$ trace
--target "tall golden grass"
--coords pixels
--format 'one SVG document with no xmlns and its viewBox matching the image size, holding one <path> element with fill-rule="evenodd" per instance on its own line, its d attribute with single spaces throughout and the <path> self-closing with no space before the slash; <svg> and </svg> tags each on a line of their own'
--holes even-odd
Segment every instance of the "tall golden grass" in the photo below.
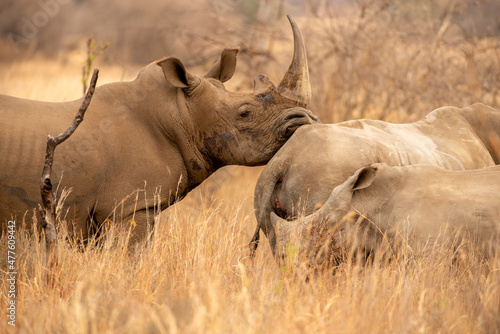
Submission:
<svg viewBox="0 0 500 334">
<path fill-rule="evenodd" d="M 409 257 L 365 267 L 349 262 L 342 264 L 333 274 L 326 272 L 312 275 L 307 282 L 303 273 L 292 265 L 279 267 L 270 255 L 269 247 L 263 243 L 254 261 L 249 259 L 247 244 L 255 223 L 253 215 L 251 191 L 256 174 L 239 168 L 229 174 L 221 187 L 214 186 L 221 180 L 209 180 L 214 188 L 197 190 L 181 202 L 168 209 L 149 244 L 134 251 L 127 249 L 127 231 L 111 229 L 100 247 L 90 247 L 82 251 L 66 242 L 64 233 L 59 235 L 59 265 L 50 275 L 54 281 L 47 285 L 43 243 L 18 226 L 17 233 L 17 317 L 15 330 L 28 333 L 283 333 L 295 332 L 316 333 L 346 332 L 393 333 L 421 332 L 492 333 L 499 331 L 500 289 L 500 261 L 498 257 L 486 260 L 472 252 L 463 254 L 459 261 L 453 259 L 453 253 L 449 248 L 437 246 L 420 254 L 416 252 Z M 6 262 L 6 237 L 1 239 L 2 268 Z M 3 332 L 12 331 L 4 317 L 0 327 Z M 3 279 L 1 283 L 3 305 L 6 298 L 6 285 Z"/>
<path fill-rule="evenodd" d="M 354 261 L 346 261 L 334 270 L 309 274 L 291 261 L 278 266 L 264 237 L 254 260 L 249 258 L 248 244 L 256 225 L 253 210 L 253 190 L 261 168 L 227 167 L 219 171 L 177 204 L 167 209 L 156 224 L 157 228 L 150 242 L 133 250 L 127 244 L 128 233 L 123 227 L 110 228 L 102 244 L 82 250 L 68 242 L 63 228 L 59 235 L 59 266 L 49 273 L 45 266 L 43 237 L 16 222 L 16 327 L 9 326 L 6 309 L 8 286 L 5 278 L 0 281 L 1 311 L 0 332 L 41 333 L 387 333 L 494 333 L 500 331 L 500 255 L 484 258 L 473 250 L 465 249 L 458 258 L 447 245 L 435 245 L 426 249 L 409 251 L 392 261 L 362 267 Z M 353 21 L 342 22 L 331 16 L 301 22 L 309 53 L 314 97 L 312 108 L 327 123 L 361 116 L 402 122 L 414 120 L 434 108 L 447 104 L 461 106 L 480 101 L 499 107 L 500 73 L 498 39 L 492 38 L 463 40 L 454 44 L 434 34 L 442 29 L 421 25 L 418 36 L 405 36 L 405 29 L 396 33 L 395 21 L 375 19 L 385 7 L 375 7 L 353 15 Z M 64 101 L 81 97 L 80 65 L 74 54 L 60 59 L 36 59 L 0 64 L 0 93 L 39 100 Z M 101 71 L 99 84 L 133 78 L 137 72 L 136 67 L 100 66 Z M 277 56 L 278 64 L 286 64 L 290 56 L 290 40 L 276 41 L 273 52 L 286 54 Z M 7 234 L 0 238 L 0 270 L 7 273 Z M 249 88 L 246 73 L 236 75 L 234 86 Z M 285 65 L 274 69 L 264 66 L 274 80 L 282 75 Z M 252 58 L 242 50 L 244 62 Z"/>
</svg>

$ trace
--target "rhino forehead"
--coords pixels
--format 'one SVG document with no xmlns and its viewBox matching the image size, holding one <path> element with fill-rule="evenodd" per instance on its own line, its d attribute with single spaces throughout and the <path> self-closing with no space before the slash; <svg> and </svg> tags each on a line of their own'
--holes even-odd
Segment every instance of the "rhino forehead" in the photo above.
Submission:
<svg viewBox="0 0 500 334">
<path fill-rule="evenodd" d="M 260 95 L 257 97 L 261 100 L 264 110 L 266 110 L 270 104 L 274 103 L 274 98 L 271 93 L 267 93 L 267 94 Z"/>
</svg>

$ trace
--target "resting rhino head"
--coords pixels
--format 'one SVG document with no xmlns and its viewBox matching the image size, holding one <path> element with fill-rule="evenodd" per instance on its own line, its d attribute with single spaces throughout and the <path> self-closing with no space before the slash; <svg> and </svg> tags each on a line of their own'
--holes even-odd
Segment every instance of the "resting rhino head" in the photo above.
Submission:
<svg viewBox="0 0 500 334">
<path fill-rule="evenodd" d="M 198 77 L 187 71 L 179 59 L 170 57 L 155 62 L 162 68 L 165 79 L 172 86 L 178 88 L 178 94 L 182 95 L 178 100 L 187 105 L 189 116 L 194 124 L 195 142 L 206 161 L 210 161 L 215 168 L 233 164 L 251 166 L 266 164 L 297 128 L 306 124 L 317 123 L 319 119 L 307 109 L 310 102 L 311 93 L 305 48 L 299 28 L 293 19 L 289 17 L 294 36 L 294 54 L 290 67 L 279 85 L 275 86 L 265 74 L 257 75 L 254 81 L 254 91 L 250 93 L 228 92 L 223 83 L 230 79 L 235 71 L 236 59 L 239 48 L 224 49 L 219 60 L 204 77 Z"/>
<path fill-rule="evenodd" d="M 358 201 L 364 203 L 368 202 L 365 197 L 358 199 L 357 192 L 371 186 L 381 165 L 386 170 L 387 164 L 373 164 L 359 169 L 343 183 L 334 188 L 325 204 L 312 214 L 291 220 L 286 220 L 280 217 L 273 212 L 270 213 L 270 223 L 275 232 L 276 243 L 273 252 L 279 259 L 284 259 L 287 255 L 287 249 L 291 246 L 297 248 L 301 256 L 309 265 L 320 266 L 326 264 L 335 264 L 341 254 L 340 246 L 346 247 L 347 235 L 353 234 L 347 231 L 353 229 L 360 214 L 351 206 Z"/>
</svg>

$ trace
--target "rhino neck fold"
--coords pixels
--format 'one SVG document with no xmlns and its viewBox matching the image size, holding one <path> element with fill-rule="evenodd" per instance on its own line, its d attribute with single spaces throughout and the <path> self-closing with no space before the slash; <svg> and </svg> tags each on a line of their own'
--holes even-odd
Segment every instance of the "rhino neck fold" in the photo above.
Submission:
<svg viewBox="0 0 500 334">
<path fill-rule="evenodd" d="M 107 135 L 109 148 L 102 155 L 111 155 L 125 166 L 135 166 L 130 168 L 120 167 L 124 178 L 135 181 L 134 185 L 141 186 L 146 179 L 149 187 L 161 187 L 165 192 L 175 194 L 173 201 L 183 198 L 189 191 L 197 186 L 219 167 L 209 164 L 197 144 L 193 121 L 189 116 L 187 105 L 181 100 L 182 92 L 165 84 L 162 76 L 158 77 L 155 71 L 143 70 L 137 79 L 131 82 L 123 82 L 104 85 L 97 88 L 87 117 L 99 117 L 98 124 L 110 124 L 109 129 L 95 129 Z M 156 66 L 150 70 L 156 70 Z"/>
<path fill-rule="evenodd" d="M 172 87 L 165 82 L 158 66 L 154 66 L 147 76 L 143 75 L 139 80 L 151 83 L 147 86 L 153 86 L 153 82 L 156 89 L 146 91 L 147 97 L 143 103 L 136 106 L 143 109 L 139 113 L 147 118 L 151 132 L 158 132 L 158 138 L 175 147 L 182 158 L 187 175 L 185 175 L 187 182 L 186 186 L 188 192 L 200 184 L 208 177 L 219 168 L 226 165 L 219 160 L 213 157 L 210 151 L 207 151 L 204 139 L 208 135 L 196 126 L 196 118 L 195 111 L 190 110 L 189 104 L 182 89 Z M 165 163 L 170 164 L 170 157 L 164 157 Z M 142 83 L 138 86 L 145 86 Z"/>
</svg>

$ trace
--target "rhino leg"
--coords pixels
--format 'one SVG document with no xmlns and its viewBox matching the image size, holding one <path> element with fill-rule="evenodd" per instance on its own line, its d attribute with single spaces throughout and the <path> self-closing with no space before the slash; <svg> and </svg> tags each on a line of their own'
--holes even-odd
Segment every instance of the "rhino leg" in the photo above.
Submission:
<svg viewBox="0 0 500 334">
<path fill-rule="evenodd" d="M 66 221 L 67 232 L 69 240 L 81 246 L 87 245 L 92 236 L 99 236 L 101 232 L 95 218 L 95 208 L 93 207 L 85 211 L 79 209 L 81 205 L 72 205 L 67 208 L 62 209 L 67 211 L 62 213 L 61 220 Z"/>
<path fill-rule="evenodd" d="M 250 252 L 250 257 L 253 258 L 255 257 L 256 250 L 257 250 L 260 239 L 260 226 L 258 223 L 257 226 L 253 236 L 249 244 Z"/>
<path fill-rule="evenodd" d="M 83 246 L 91 244 L 94 242 L 100 242 L 105 238 L 107 226 L 105 222 L 112 222 L 112 224 L 126 228 L 130 228 L 130 234 L 129 245 L 134 246 L 147 239 L 152 233 L 154 226 L 154 218 L 151 210 L 143 209 L 123 217 L 101 216 L 95 209 L 91 209 L 84 219 L 83 217 L 72 219 L 72 223 L 68 223 L 68 234 L 70 239 Z M 85 222 L 82 224 L 77 222 Z"/>
<path fill-rule="evenodd" d="M 151 235 L 154 229 L 154 217 L 151 210 L 143 209 L 144 210 L 137 211 L 133 214 L 123 220 L 130 222 L 131 226 L 132 226 L 130 238 L 130 245 L 133 246 L 137 245 L 144 241 L 147 241 Z"/>
</svg>

